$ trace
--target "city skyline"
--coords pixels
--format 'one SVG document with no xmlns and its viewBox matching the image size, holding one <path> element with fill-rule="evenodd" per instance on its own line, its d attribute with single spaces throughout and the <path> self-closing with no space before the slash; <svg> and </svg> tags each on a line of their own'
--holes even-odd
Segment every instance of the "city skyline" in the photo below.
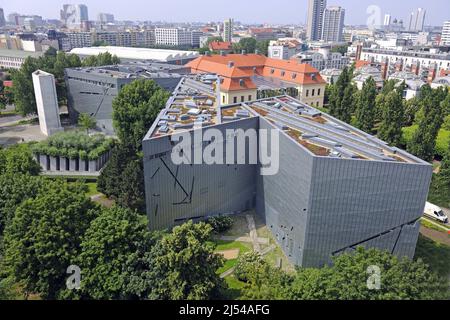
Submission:
<svg viewBox="0 0 450 320">
<path fill-rule="evenodd" d="M 117 20 L 155 21 L 178 22 L 198 22 L 221 21 L 231 16 L 236 21 L 247 23 L 298 24 L 305 24 L 307 13 L 307 0 L 281 0 L 277 2 L 279 7 L 291 8 L 274 15 L 273 2 L 265 1 L 259 1 L 257 7 L 251 2 L 245 3 L 234 0 L 215 3 L 214 10 L 210 9 L 210 2 L 203 0 L 196 0 L 196 6 L 192 6 L 192 2 L 177 0 L 167 2 L 160 0 L 153 0 L 151 4 L 142 0 L 135 0 L 126 2 L 114 0 L 109 1 L 106 8 L 104 1 L 90 0 L 75 2 L 60 0 L 44 0 L 37 2 L 29 0 L 24 0 L 0 4 L 6 16 L 14 11 L 23 14 L 37 14 L 46 19 L 59 19 L 62 6 L 67 3 L 84 4 L 88 6 L 90 20 L 96 20 L 97 14 L 103 12 L 114 14 Z M 441 26 L 443 22 L 450 19 L 446 10 L 437 10 L 449 4 L 446 0 L 432 0 L 427 2 L 423 0 L 410 0 L 407 4 L 384 0 L 364 0 L 360 1 L 348 0 L 327 1 L 329 6 L 338 5 L 346 9 L 346 24 L 353 25 L 365 24 L 368 16 L 366 12 L 369 5 L 378 5 L 381 10 L 381 25 L 385 14 L 390 14 L 392 18 L 402 19 L 406 23 L 410 13 L 420 7 L 427 9 L 427 14 L 425 25 Z M 142 7 L 151 8 L 147 13 Z M 236 10 L 237 6 L 241 10 Z"/>
</svg>

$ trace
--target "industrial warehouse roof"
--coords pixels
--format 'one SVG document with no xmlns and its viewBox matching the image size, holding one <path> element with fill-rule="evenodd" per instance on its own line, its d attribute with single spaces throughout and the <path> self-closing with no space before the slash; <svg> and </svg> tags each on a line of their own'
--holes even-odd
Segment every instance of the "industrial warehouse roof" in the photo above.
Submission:
<svg viewBox="0 0 450 320">
<path fill-rule="evenodd" d="M 269 121 L 273 126 L 277 128 L 315 156 L 322 157 L 412 163 L 423 163 L 423 161 L 395 147 L 391 147 L 386 143 L 377 138 L 355 128 L 289 96 L 281 96 L 225 106 L 218 105 L 216 86 L 217 76 L 209 74 L 210 75 L 191 75 L 184 77 L 147 134 L 145 140 L 152 139 L 173 134 L 179 132 L 255 117 L 261 117 Z"/>
<path fill-rule="evenodd" d="M 91 47 L 75 48 L 71 50 L 71 53 L 83 56 L 97 55 L 101 53 L 109 52 L 110 54 L 115 55 L 120 59 L 141 60 L 150 60 L 154 61 L 167 62 L 188 59 L 194 59 L 199 55 L 198 52 L 190 51 L 171 50 L 142 48 L 127 47 L 107 46 L 102 47 Z"/>
<path fill-rule="evenodd" d="M 85 73 L 94 74 L 100 76 L 118 78 L 147 78 L 151 79 L 156 78 L 170 78 L 176 77 L 181 78 L 183 74 L 188 73 L 188 68 L 178 65 L 150 62 L 130 62 L 126 63 L 122 63 L 118 65 L 103 66 L 97 67 L 81 67 L 68 69 Z"/>
<path fill-rule="evenodd" d="M 192 72 L 197 73 L 215 73 L 222 77 L 221 89 L 224 91 L 234 91 L 252 89 L 258 87 L 253 81 L 252 77 L 257 76 L 264 77 L 268 79 L 277 79 L 286 83 L 290 83 L 292 88 L 299 85 L 320 84 L 325 84 L 318 70 L 308 64 L 301 64 L 292 60 L 283 60 L 268 58 L 262 55 L 256 54 L 223 54 L 219 55 L 207 55 L 199 57 L 185 65 L 190 67 Z"/>
</svg>

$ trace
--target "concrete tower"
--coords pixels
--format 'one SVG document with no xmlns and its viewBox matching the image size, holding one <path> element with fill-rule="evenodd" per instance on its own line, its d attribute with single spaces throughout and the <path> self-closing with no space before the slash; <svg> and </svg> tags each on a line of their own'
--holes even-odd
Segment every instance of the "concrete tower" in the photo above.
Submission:
<svg viewBox="0 0 450 320">
<path fill-rule="evenodd" d="M 40 127 L 42 133 L 48 136 L 60 131 L 63 131 L 60 121 L 58 103 L 55 84 L 55 77 L 51 74 L 37 69 L 32 75 L 37 107 Z"/>
</svg>

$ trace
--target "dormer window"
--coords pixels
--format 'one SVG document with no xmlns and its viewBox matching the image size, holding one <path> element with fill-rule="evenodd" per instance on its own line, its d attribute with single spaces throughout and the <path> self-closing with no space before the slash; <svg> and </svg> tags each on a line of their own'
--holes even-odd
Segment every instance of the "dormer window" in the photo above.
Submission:
<svg viewBox="0 0 450 320">
<path fill-rule="evenodd" d="M 281 76 L 285 77 L 283 76 L 285 76 L 285 71 L 281 71 Z"/>
<path fill-rule="evenodd" d="M 272 74 L 274 74 L 275 70 L 273 69 L 271 69 L 270 72 Z"/>
<path fill-rule="evenodd" d="M 298 74 L 294 73 L 292 75 L 292 79 L 296 79 L 297 75 Z"/>
</svg>

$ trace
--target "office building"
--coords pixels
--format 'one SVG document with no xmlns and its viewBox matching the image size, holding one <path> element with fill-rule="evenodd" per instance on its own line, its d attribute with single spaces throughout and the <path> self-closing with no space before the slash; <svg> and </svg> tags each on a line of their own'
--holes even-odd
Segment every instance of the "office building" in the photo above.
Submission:
<svg viewBox="0 0 450 320">
<path fill-rule="evenodd" d="M 223 26 L 223 35 L 222 37 L 224 42 L 232 42 L 234 26 L 233 25 L 233 19 L 229 18 L 228 20 L 224 21 Z"/>
<path fill-rule="evenodd" d="M 199 39 L 200 35 L 197 31 L 194 35 L 192 31 L 182 28 L 155 28 L 155 44 L 157 45 L 179 47 L 183 47 L 187 48 L 192 47 L 194 42 L 199 46 Z"/>
<path fill-rule="evenodd" d="M 441 37 L 441 44 L 444 45 L 450 45 L 450 21 L 445 21 L 443 25 Z"/>
<path fill-rule="evenodd" d="M 423 31 L 425 20 L 426 14 L 426 10 L 422 8 L 418 8 L 415 12 L 411 12 L 409 19 L 409 23 L 408 28 L 409 31 Z"/>
<path fill-rule="evenodd" d="M 80 4 L 75 5 L 69 4 L 64 4 L 61 13 L 61 20 L 64 25 L 69 29 L 81 29 L 82 22 L 89 20 L 88 9 L 86 5 Z"/>
<path fill-rule="evenodd" d="M 307 39 L 311 41 L 316 41 L 320 40 L 322 35 L 323 17 L 324 12 L 327 4 L 326 0 L 309 0 L 308 10 L 307 25 Z"/>
<path fill-rule="evenodd" d="M 325 9 L 324 14 L 322 30 L 321 40 L 328 42 L 341 42 L 343 39 L 342 35 L 343 33 L 344 22 L 345 14 L 345 10 L 338 6 L 333 6 Z"/>
<path fill-rule="evenodd" d="M 3 8 L 0 8 L 0 27 L 4 27 L 6 24 L 4 13 L 4 12 Z"/>
<path fill-rule="evenodd" d="M 49 136 L 58 132 L 63 131 L 60 120 L 59 109 L 54 76 L 51 74 L 37 69 L 32 75 L 35 96 L 40 128 L 41 131 L 44 135 Z"/>
<path fill-rule="evenodd" d="M 399 256 L 413 257 L 432 173 L 430 164 L 361 131 L 289 96 L 280 96 L 224 106 L 220 104 L 213 86 L 215 77 L 206 74 L 200 78 L 184 77 L 143 140 L 145 192 L 149 227 L 153 230 L 169 228 L 190 220 L 199 221 L 218 214 L 233 214 L 253 210 L 261 217 L 290 261 L 302 267 L 319 267 L 330 263 L 333 256 L 352 251 L 358 246 L 375 247 Z M 228 154 L 229 147 L 245 141 L 248 131 L 261 129 L 278 132 L 278 139 L 268 141 L 268 145 L 256 136 L 252 140 L 258 145 L 256 149 L 267 148 L 269 153 L 279 155 L 278 171 L 272 175 L 261 175 L 265 168 L 255 149 L 244 143 L 247 153 L 238 157 L 235 152 Z M 220 152 L 219 160 L 214 164 L 184 162 L 175 164 L 171 155 L 203 154 L 206 150 Z M 195 138 L 203 135 L 213 129 L 223 137 L 200 142 Z M 180 147 L 174 140 L 182 134 L 193 142 Z M 256 161 L 238 161 L 256 156 Z"/>
<path fill-rule="evenodd" d="M 113 14 L 105 13 L 99 13 L 97 16 L 97 21 L 101 24 L 114 23 L 114 16 Z"/>
<path fill-rule="evenodd" d="M 90 68 L 73 68 L 65 69 L 69 114 L 73 122 L 76 123 L 79 113 L 86 113 L 92 116 L 96 119 L 98 129 L 108 134 L 114 134 L 114 130 L 112 124 L 112 101 L 118 94 L 123 86 L 137 79 L 153 79 L 158 85 L 171 92 L 179 82 L 182 74 L 186 73 L 190 70 L 183 66 L 155 63 L 135 63 L 125 63 L 115 66 L 109 66 Z"/>
<path fill-rule="evenodd" d="M 384 19 L 384 23 L 382 24 L 386 27 L 389 27 L 391 24 L 391 15 L 389 14 L 385 14 Z"/>
<path fill-rule="evenodd" d="M 323 107 L 323 102 L 326 83 L 321 77 L 318 70 L 307 64 L 301 64 L 295 61 L 291 61 L 270 58 L 257 54 L 223 54 L 219 55 L 209 55 L 201 56 L 185 65 L 194 73 L 205 74 L 218 74 L 221 78 L 220 93 L 221 99 L 220 104 L 234 104 L 240 102 L 252 101 L 259 98 L 264 97 L 271 96 L 275 94 L 288 94 L 294 97 L 299 98 L 302 102 L 319 107 Z"/>
</svg>

